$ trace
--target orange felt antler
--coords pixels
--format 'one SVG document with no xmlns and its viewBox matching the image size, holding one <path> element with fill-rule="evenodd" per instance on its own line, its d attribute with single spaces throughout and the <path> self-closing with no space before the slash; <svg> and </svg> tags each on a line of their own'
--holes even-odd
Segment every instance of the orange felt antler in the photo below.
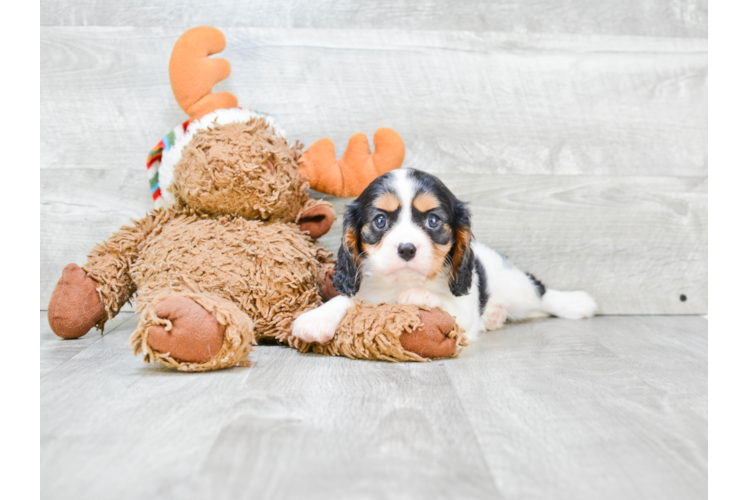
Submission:
<svg viewBox="0 0 748 500">
<path fill-rule="evenodd" d="M 169 65 L 169 72 L 173 93 L 180 107 L 193 119 L 197 119 L 218 109 L 237 107 L 238 103 L 237 98 L 230 92 L 212 93 L 213 86 L 228 77 L 231 71 L 229 62 L 224 59 L 209 59 L 208 56 L 218 53 L 224 50 L 226 44 L 224 36 L 221 31 L 215 28 L 202 26 L 190 29 L 178 39 L 173 49 Z"/>
<path fill-rule="evenodd" d="M 355 134 L 350 139 L 346 150 L 340 160 L 336 160 L 334 143 L 328 138 L 320 139 L 310 146 L 302 156 L 299 172 L 302 177 L 308 178 L 312 189 L 339 197 L 350 197 L 357 196 L 377 177 L 402 165 L 405 154 L 405 145 L 398 133 L 388 128 L 380 128 L 375 132 L 373 139 L 375 150 L 371 153 L 366 135 L 362 133 Z"/>
</svg>

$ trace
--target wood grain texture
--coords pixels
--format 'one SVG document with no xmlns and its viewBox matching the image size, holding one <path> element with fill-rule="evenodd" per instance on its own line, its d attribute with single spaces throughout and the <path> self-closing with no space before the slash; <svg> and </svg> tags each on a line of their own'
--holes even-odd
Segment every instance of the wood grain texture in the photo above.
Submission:
<svg viewBox="0 0 748 500">
<path fill-rule="evenodd" d="M 707 50 L 706 39 L 448 31 L 224 28 L 229 46 L 223 54 L 232 64 L 233 75 L 217 88 L 235 93 L 241 105 L 275 114 L 290 136 L 308 144 L 329 135 L 341 151 L 352 134 L 361 131 L 370 135 L 381 125 L 396 129 L 406 141 L 406 164 L 436 173 L 463 172 L 492 174 L 649 175 L 706 176 Z M 185 118 L 173 99 L 167 75 L 169 52 L 183 28 L 45 27 L 41 28 L 42 168 L 142 169 L 145 155 L 159 139 Z"/>
<path fill-rule="evenodd" d="M 707 494 L 707 342 L 706 321 L 700 318 L 676 317 L 604 317 L 589 321 L 547 320 L 509 327 L 502 333 L 483 337 L 476 349 L 468 348 L 460 358 L 444 365 L 463 405 L 471 410 L 467 414 L 491 470 L 502 472 L 496 476 L 498 488 L 509 498 L 705 498 Z M 531 477 L 530 470 L 540 481 L 517 481 L 517 477 Z"/>
<path fill-rule="evenodd" d="M 41 25 L 136 26 L 185 26 L 209 25 L 227 27 L 326 28 L 439 30 L 505 31 L 519 33 L 559 33 L 683 37 L 707 37 L 707 0 L 640 0 L 633 2 L 621 2 L 614 0 L 535 0 L 519 2 L 507 0 L 470 0 L 459 2 L 448 0 L 388 0 L 373 2 L 362 2 L 354 0 L 324 0 L 313 2 L 297 0 L 258 0 L 253 1 L 221 0 L 207 4 L 197 0 L 187 0 L 177 3 L 166 0 L 136 0 L 125 2 L 113 2 L 109 0 L 42 0 Z"/>
<path fill-rule="evenodd" d="M 253 498 L 379 498 L 398 491 L 419 493 L 427 498 L 447 498 L 444 485 L 474 498 L 497 498 L 497 493 L 462 408 L 439 362 L 424 366 L 362 362 L 302 354 L 287 348 L 262 346 L 252 356 L 254 366 L 204 374 L 181 374 L 134 360 L 126 341 L 130 332 L 120 328 L 97 341 L 42 380 L 42 496 L 46 498 L 234 498 L 251 493 Z"/>
<path fill-rule="evenodd" d="M 90 332 L 82 338 L 76 339 L 62 339 L 53 333 L 49 325 L 46 312 L 42 311 L 40 320 L 41 326 L 41 339 L 40 343 L 41 351 L 40 376 L 44 376 L 71 359 L 92 344 L 118 328 L 123 328 L 129 331 L 136 329 L 137 317 L 131 312 L 122 312 L 115 318 L 107 322 L 103 332 L 99 333 L 95 331 Z"/>
<path fill-rule="evenodd" d="M 421 364 L 390 364 L 305 355 L 281 346 L 261 346 L 251 356 L 254 366 L 202 374 L 182 374 L 145 364 L 133 357 L 126 340 L 131 330 L 123 326 L 98 339 L 41 377 L 41 498 L 69 499 L 104 498 L 287 498 L 605 498 L 610 500 L 652 498 L 687 500 L 705 497 L 707 482 L 707 321 L 698 317 L 600 317 L 581 321 L 547 319 L 508 325 L 502 330 L 484 335 L 465 349 L 458 359 Z M 50 340 L 42 351 L 42 366 L 60 358 L 54 348 L 87 341 L 85 337 L 76 341 Z"/>
</svg>

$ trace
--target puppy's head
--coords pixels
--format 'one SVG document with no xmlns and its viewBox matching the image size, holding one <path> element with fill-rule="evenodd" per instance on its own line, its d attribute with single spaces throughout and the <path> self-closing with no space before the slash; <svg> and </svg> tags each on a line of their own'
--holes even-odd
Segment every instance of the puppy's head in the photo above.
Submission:
<svg viewBox="0 0 748 500">
<path fill-rule="evenodd" d="M 347 207 L 344 222 L 344 232 L 333 282 L 338 293 L 352 295 L 358 292 L 363 270 L 387 282 L 422 284 L 444 274 L 448 278 L 450 290 L 456 297 L 468 293 L 472 282 L 474 259 L 470 246 L 471 241 L 470 214 L 465 203 L 459 201 L 439 179 L 427 173 L 411 169 L 399 169 L 385 174 L 374 180 L 353 203 Z"/>
</svg>

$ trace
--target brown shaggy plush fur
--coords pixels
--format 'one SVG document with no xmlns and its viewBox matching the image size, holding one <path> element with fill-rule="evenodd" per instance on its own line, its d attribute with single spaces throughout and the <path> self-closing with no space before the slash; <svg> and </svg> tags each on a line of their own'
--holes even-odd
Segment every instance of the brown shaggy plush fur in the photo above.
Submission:
<svg viewBox="0 0 748 500">
<path fill-rule="evenodd" d="M 281 137 L 277 136 L 264 119 L 253 119 L 248 122 L 214 126 L 210 129 L 198 132 L 183 150 L 181 159 L 175 166 L 173 192 L 184 204 L 212 215 L 236 215 L 247 219 L 273 222 L 293 222 L 308 199 L 307 192 L 309 185 L 299 177 L 297 163 L 302 147 L 298 142 L 292 147 Z M 266 165 L 272 165 L 271 171 Z"/>
<path fill-rule="evenodd" d="M 427 361 L 422 356 L 406 350 L 398 340 L 403 332 L 413 332 L 423 326 L 418 306 L 357 305 L 347 312 L 334 339 L 326 345 L 308 344 L 291 335 L 292 323 L 297 316 L 322 304 L 321 291 L 330 297 L 329 275 L 334 262 L 326 249 L 316 246 L 309 234 L 325 234 L 335 217 L 328 202 L 308 199 L 308 183 L 298 175 L 299 143 L 291 146 L 260 118 L 246 122 L 215 126 L 194 135 L 175 167 L 172 191 L 178 201 L 176 207 L 156 210 L 126 226 L 92 250 L 83 270 L 94 282 L 106 313 L 96 326 L 101 329 L 135 293 L 140 322 L 130 341 L 134 351 L 149 361 L 156 361 L 182 371 L 203 371 L 250 363 L 245 359 L 255 343 L 262 340 L 284 343 L 302 351 L 355 358 L 397 361 Z M 159 305 L 168 310 L 168 298 L 184 298 L 170 303 L 195 304 L 214 316 L 224 335 L 222 346 L 213 335 L 212 350 L 221 345 L 219 352 L 206 362 L 189 362 L 155 350 L 148 342 L 149 330 L 157 325 L 161 340 L 178 338 L 181 326 L 168 335 L 175 323 L 156 314 Z M 463 332 L 457 326 L 446 336 L 464 344 Z M 58 316 L 72 308 L 61 303 Z"/>
<path fill-rule="evenodd" d="M 418 306 L 386 304 L 363 304 L 358 302 L 347 311 L 337 329 L 332 341 L 324 345 L 314 344 L 310 346 L 313 352 L 327 355 L 344 356 L 354 359 L 379 359 L 391 361 L 429 361 L 415 353 L 405 350 L 400 342 L 400 336 L 405 332 L 411 332 L 423 325 L 418 312 L 426 309 Z M 454 338 L 459 346 L 467 345 L 464 330 L 455 323 L 453 328 L 445 337 Z M 455 357 L 461 352 L 459 348 L 449 357 Z M 301 351 L 307 350 L 300 346 Z"/>
<path fill-rule="evenodd" d="M 252 365 L 246 358 L 252 349 L 251 345 L 256 343 L 251 319 L 232 302 L 202 291 L 199 287 L 192 286 L 181 292 L 163 291 L 152 298 L 152 300 L 141 308 L 141 314 L 136 331 L 131 336 L 130 343 L 136 355 L 142 352 L 146 362 L 156 361 L 181 371 L 205 371 L 234 366 L 248 366 Z M 186 362 L 175 359 L 168 353 L 161 353 L 152 349 L 148 342 L 149 329 L 156 325 L 171 327 L 170 320 L 159 317 L 155 311 L 157 305 L 165 299 L 173 296 L 186 297 L 193 300 L 213 315 L 224 330 L 224 341 L 220 350 L 210 361 L 203 363 Z"/>
<path fill-rule="evenodd" d="M 203 290 L 233 302 L 254 320 L 256 339 L 277 338 L 283 342 L 290 331 L 291 323 L 298 313 L 321 306 L 318 281 L 322 265 L 329 262 L 330 253 L 314 244 L 296 228 L 282 223 L 268 224 L 239 217 L 215 217 L 171 211 L 174 216 L 143 244 L 139 258 L 131 265 L 131 276 L 138 289 L 137 301 L 139 310 L 152 301 L 152 297 L 165 289 L 180 290 L 191 285 L 199 285 Z"/>
<path fill-rule="evenodd" d="M 105 241 L 95 246 L 88 256 L 88 262 L 81 268 L 100 285 L 99 292 L 106 308 L 106 316 L 98 323 L 97 328 L 103 331 L 104 323 L 118 314 L 121 307 L 128 302 L 138 288 L 130 274 L 130 268 L 139 257 L 142 248 L 151 233 L 160 231 L 163 225 L 174 217 L 174 211 L 165 210 L 153 212 L 138 221 L 132 221 L 134 226 L 124 226 Z"/>
<path fill-rule="evenodd" d="M 214 217 L 190 209 L 163 209 L 151 213 L 131 226 L 127 226 L 93 249 L 83 269 L 100 285 L 99 289 L 107 314 L 97 327 L 102 328 L 106 319 L 114 317 L 137 289 L 137 312 L 145 313 L 140 325 L 150 325 L 155 315 L 152 311 L 154 304 L 170 295 L 198 290 L 234 304 L 255 325 L 250 331 L 253 340 L 272 339 L 286 343 L 291 339 L 291 323 L 300 314 L 321 305 L 320 286 L 324 284 L 326 272 L 333 263 L 330 252 L 316 245 L 293 224 L 268 224 L 239 217 L 222 216 Z M 143 350 L 142 339 L 144 333 L 140 328 L 131 341 L 136 352 Z M 168 361 L 144 350 L 146 357 L 172 366 L 177 360 Z M 214 361 L 200 369 L 218 368 Z M 295 342 L 294 346 L 305 349 L 304 343 Z M 195 364 L 184 364 L 197 371 Z"/>
<path fill-rule="evenodd" d="M 289 345 L 301 351 L 363 359 L 380 359 L 392 361 L 428 361 L 422 357 L 403 348 L 399 341 L 399 335 L 422 326 L 418 313 L 423 308 L 388 304 L 364 305 L 358 303 L 346 313 L 333 340 L 326 345 L 308 344 L 290 335 L 291 323 L 299 315 L 322 304 L 320 291 L 332 262 L 329 251 L 315 245 L 292 224 L 267 224 L 238 217 L 223 216 L 215 217 L 189 209 L 163 209 L 151 213 L 131 226 L 126 226 L 92 250 L 84 269 L 97 283 L 107 314 L 98 327 L 103 328 L 103 321 L 114 316 L 135 290 L 137 309 L 141 316 L 138 326 L 130 339 L 134 352 L 144 354 L 146 361 L 156 361 L 182 371 L 203 371 L 250 363 L 244 359 L 258 340 L 272 340 Z M 214 314 L 224 329 L 225 338 L 222 350 L 207 363 L 187 363 L 152 349 L 148 344 L 148 329 L 155 325 L 168 325 L 168 320 L 156 316 L 155 307 L 160 301 L 173 296 L 187 296 Z M 447 336 L 465 345 L 464 332 L 456 326 Z"/>
</svg>

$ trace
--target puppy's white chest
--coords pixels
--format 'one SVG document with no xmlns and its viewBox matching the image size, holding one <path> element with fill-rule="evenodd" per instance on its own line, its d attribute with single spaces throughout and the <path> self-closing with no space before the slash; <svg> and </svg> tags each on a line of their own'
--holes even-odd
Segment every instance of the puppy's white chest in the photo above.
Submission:
<svg viewBox="0 0 748 500">
<path fill-rule="evenodd" d="M 444 290 L 449 290 L 446 281 L 439 279 L 428 281 L 419 276 L 401 276 L 397 279 L 383 279 L 375 275 L 364 276 L 359 290 L 355 298 L 366 303 L 408 303 L 430 307 L 439 307 L 439 305 L 427 305 L 426 302 L 433 304 L 435 300 L 442 302 L 452 294 L 443 294 Z"/>
</svg>

